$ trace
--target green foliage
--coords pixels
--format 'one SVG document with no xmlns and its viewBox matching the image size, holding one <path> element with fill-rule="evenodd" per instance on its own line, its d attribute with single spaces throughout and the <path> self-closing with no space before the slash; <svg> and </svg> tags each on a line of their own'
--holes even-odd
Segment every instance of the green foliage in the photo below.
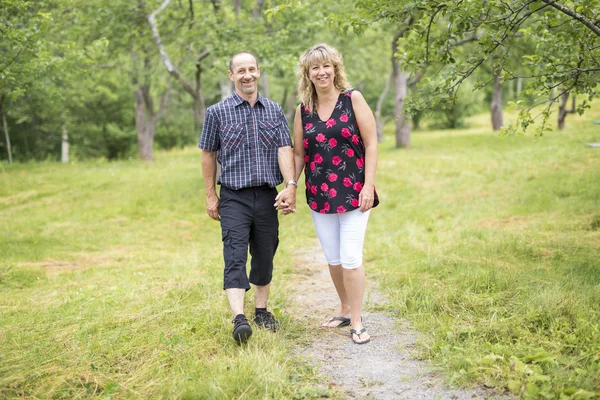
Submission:
<svg viewBox="0 0 600 400">
<path fill-rule="evenodd" d="M 432 129 L 454 129 L 463 128 L 467 126 L 466 118 L 475 114 L 486 111 L 482 105 L 484 102 L 484 93 L 475 90 L 470 82 L 466 82 L 460 97 L 453 102 L 443 103 L 439 103 L 431 109 L 424 111 L 424 117 L 426 117 L 426 127 Z M 426 78 L 420 88 L 421 92 L 418 98 L 426 98 L 432 94 L 428 93 L 436 86 L 435 79 Z"/>
<path fill-rule="evenodd" d="M 401 51 L 396 55 L 407 69 L 414 71 L 433 69 L 439 83 L 433 90 L 429 98 L 418 100 L 411 106 L 418 109 L 428 108 L 439 103 L 454 101 L 460 85 L 489 59 L 493 60 L 493 70 L 501 71 L 503 80 L 513 80 L 520 76 L 527 78 L 525 96 L 534 96 L 534 103 L 522 103 L 519 128 L 525 130 L 539 117 L 543 120 L 537 131 L 544 130 L 553 103 L 562 92 L 584 95 L 588 102 L 597 96 L 597 78 L 600 71 L 597 61 L 600 57 L 600 29 L 598 25 L 600 5 L 599 1 L 574 0 L 559 3 L 563 9 L 556 8 L 544 1 L 461 1 L 459 6 L 456 2 L 431 0 L 382 1 L 360 0 L 355 3 L 364 12 L 352 18 L 351 24 L 360 28 L 374 20 L 392 20 L 400 28 L 407 26 L 411 29 L 399 41 Z M 537 115 L 531 115 L 532 108 L 541 103 L 547 103 L 550 97 L 550 105 Z M 578 111 L 583 112 L 587 105 L 582 105 Z M 479 84 L 489 83 L 489 78 Z"/>
</svg>

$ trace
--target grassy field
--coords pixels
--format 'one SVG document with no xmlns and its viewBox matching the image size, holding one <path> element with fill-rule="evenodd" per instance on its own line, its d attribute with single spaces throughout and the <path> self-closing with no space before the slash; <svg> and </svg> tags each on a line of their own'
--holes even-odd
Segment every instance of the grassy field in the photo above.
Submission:
<svg viewBox="0 0 600 400">
<path fill-rule="evenodd" d="M 271 302 L 285 326 L 276 334 L 259 330 L 246 347 L 237 347 L 230 336 L 232 324 L 222 288 L 222 267 L 219 226 L 205 215 L 199 150 L 161 152 L 151 165 L 135 161 L 22 164 L 0 168 L 0 398 L 178 398 L 235 399 L 317 398 L 336 395 L 318 385 L 322 378 L 292 349 L 310 340 L 307 329 L 286 312 L 295 253 L 315 237 L 306 205 L 297 215 L 281 218 L 281 236 Z M 598 108 L 581 117 L 569 117 L 567 130 L 540 137 L 500 137 L 489 132 L 487 116 L 473 119 L 471 128 L 463 130 L 415 132 L 410 150 L 395 150 L 391 136 L 381 145 L 378 187 L 382 203 L 372 214 L 365 253 L 369 275 L 379 280 L 390 301 L 388 312 L 410 320 L 424 334 L 418 354 L 440 368 L 453 385 L 484 385 L 530 398 L 583 399 L 600 398 L 600 150 L 584 146 L 586 141 L 600 141 L 600 127 L 590 123 L 600 117 Z"/>
</svg>

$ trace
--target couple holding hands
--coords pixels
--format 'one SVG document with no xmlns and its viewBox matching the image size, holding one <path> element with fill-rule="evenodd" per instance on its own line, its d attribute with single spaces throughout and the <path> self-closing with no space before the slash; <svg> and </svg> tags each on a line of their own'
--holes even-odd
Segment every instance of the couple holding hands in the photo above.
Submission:
<svg viewBox="0 0 600 400">
<path fill-rule="evenodd" d="M 278 244 L 278 209 L 284 214 L 295 213 L 297 182 L 303 170 L 305 174 L 307 203 L 310 208 L 316 232 L 329 266 L 330 274 L 340 300 L 340 307 L 331 319 L 321 325 L 332 328 L 350 326 L 352 339 L 357 344 L 369 343 L 370 337 L 362 323 L 361 311 L 365 286 L 365 273 L 362 261 L 362 250 L 370 210 L 379 203 L 374 184 L 377 161 L 377 136 L 374 116 L 361 93 L 350 88 L 340 52 L 325 44 L 319 44 L 310 48 L 301 56 L 298 69 L 300 104 L 296 110 L 293 127 L 294 147 L 291 140 L 287 120 L 280 105 L 260 95 L 258 88 L 260 70 L 256 56 L 247 52 L 237 53 L 230 58 L 228 75 L 236 89 L 231 96 L 208 108 L 198 148 L 202 149 L 202 167 L 206 190 L 207 214 L 221 224 L 224 261 L 224 286 L 234 319 L 233 337 L 239 344 L 247 341 L 253 331 L 244 313 L 244 296 L 251 282 L 255 290 L 254 325 L 275 331 L 280 324 L 266 308 L 273 268 L 273 260 Z M 246 271 L 248 247 L 251 257 L 249 276 Z M 283 182 L 286 187 L 278 194 L 276 186 Z M 217 162 L 222 166 L 217 180 Z M 216 191 L 216 182 L 221 185 L 219 196 Z"/>
</svg>

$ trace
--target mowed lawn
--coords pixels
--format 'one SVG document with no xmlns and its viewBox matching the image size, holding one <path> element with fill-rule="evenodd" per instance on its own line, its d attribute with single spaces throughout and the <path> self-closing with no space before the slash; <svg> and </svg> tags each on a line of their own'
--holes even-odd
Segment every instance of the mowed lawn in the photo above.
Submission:
<svg viewBox="0 0 600 400">
<path fill-rule="evenodd" d="M 231 320 L 222 287 L 221 237 L 218 224 L 206 216 L 199 150 L 191 149 L 157 153 L 153 164 L 136 161 L 19 164 L 0 168 L 0 398 L 133 398 L 280 399 L 329 397 L 337 395 L 294 349 L 311 341 L 310 327 L 302 325 L 285 310 L 292 300 L 294 252 L 313 245 L 315 237 L 302 190 L 298 195 L 299 213 L 281 218 L 281 238 L 270 304 L 284 324 L 277 334 L 257 330 L 247 346 L 238 347 L 231 338 Z M 489 131 L 487 117 L 475 118 L 468 130 L 415 132 L 411 149 L 395 149 L 390 135 L 381 146 L 377 183 L 382 205 L 372 212 L 365 253 L 369 278 L 378 280 L 390 302 L 385 311 L 410 320 L 423 335 L 416 355 L 432 362 L 453 386 L 484 386 L 530 398 L 587 399 L 600 397 L 600 149 L 585 146 L 585 142 L 600 141 L 600 125 L 592 125 L 600 110 L 592 110 L 582 117 L 568 116 L 567 129 L 540 137 L 501 137 Z M 252 314 L 252 290 L 247 294 L 248 314 Z"/>
</svg>

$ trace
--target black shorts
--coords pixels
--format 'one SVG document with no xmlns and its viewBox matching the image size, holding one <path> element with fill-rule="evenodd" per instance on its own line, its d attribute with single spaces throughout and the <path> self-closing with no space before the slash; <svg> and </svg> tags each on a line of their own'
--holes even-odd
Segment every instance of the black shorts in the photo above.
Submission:
<svg viewBox="0 0 600 400">
<path fill-rule="evenodd" d="M 265 286 L 271 282 L 273 267 L 273 259 L 278 246 L 278 229 L 279 225 L 277 211 L 274 206 L 277 189 L 266 186 L 247 188 L 235 190 L 222 186 L 220 193 L 220 211 L 224 261 L 224 289 L 239 288 L 250 289 L 250 283 L 259 286 Z M 250 272 L 249 279 L 246 270 L 248 247 L 251 255 Z"/>
</svg>

